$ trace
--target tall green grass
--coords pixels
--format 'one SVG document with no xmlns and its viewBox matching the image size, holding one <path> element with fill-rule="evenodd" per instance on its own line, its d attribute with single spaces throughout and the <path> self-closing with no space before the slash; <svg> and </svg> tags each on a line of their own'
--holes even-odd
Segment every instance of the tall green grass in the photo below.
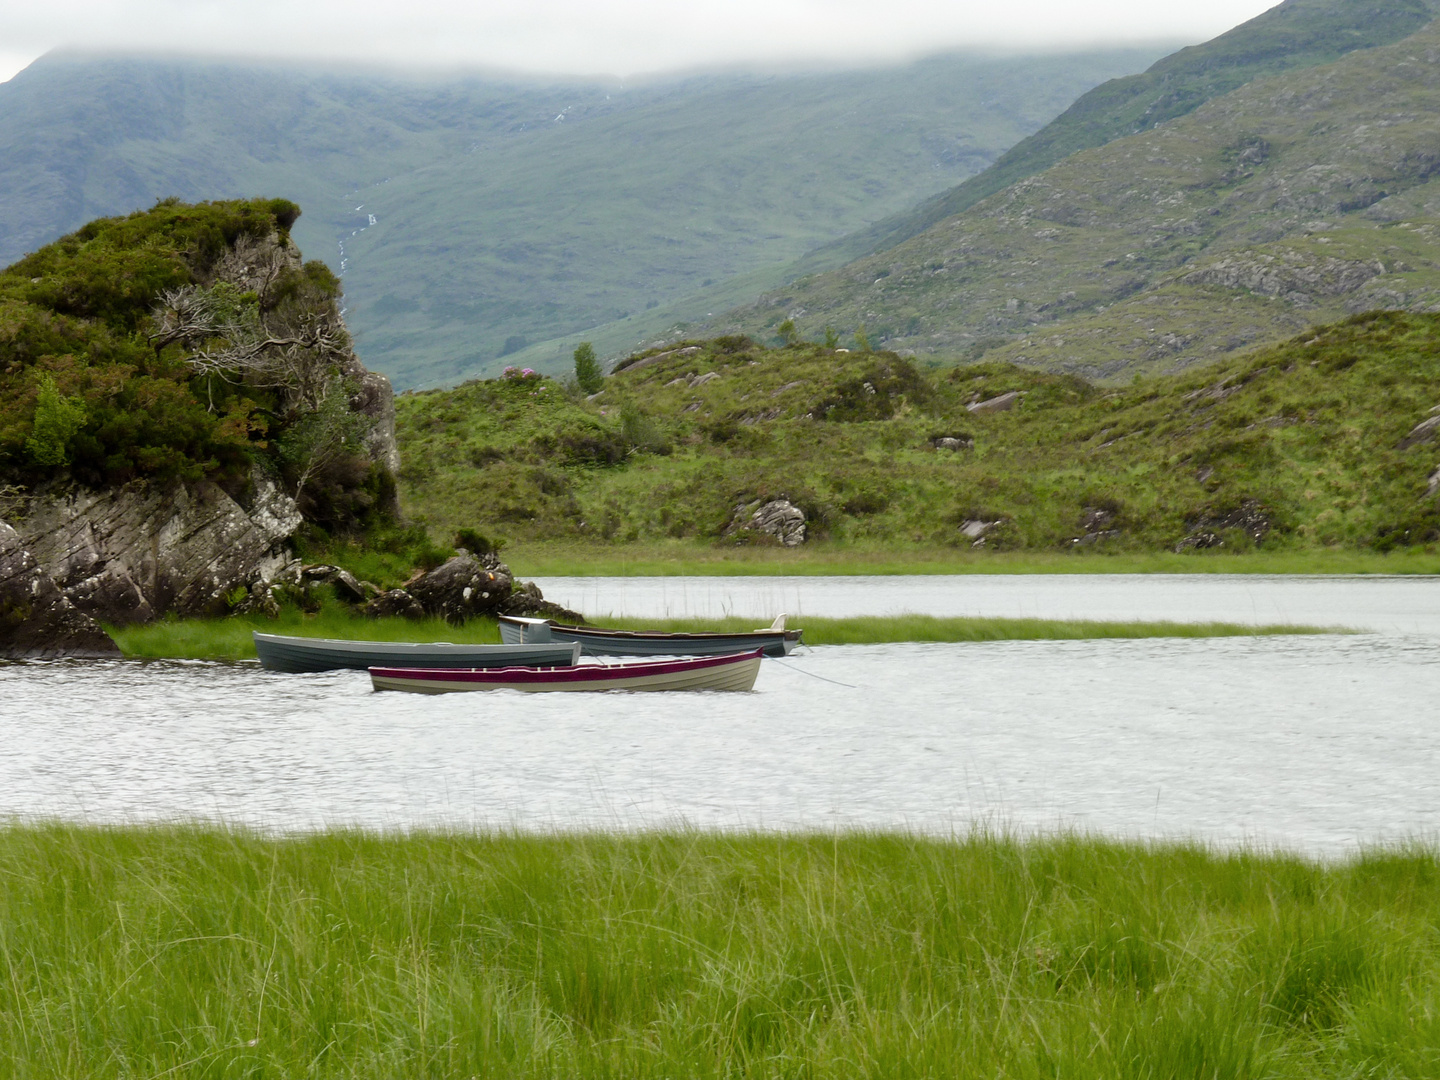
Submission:
<svg viewBox="0 0 1440 1080">
<path fill-rule="evenodd" d="M 435 618 L 412 622 L 400 618 L 368 619 L 331 605 L 315 616 L 288 609 L 279 620 L 242 616 L 220 619 L 166 620 L 149 624 L 107 628 L 125 655 L 130 658 L 235 660 L 255 658 L 252 632 L 346 639 L 389 641 L 440 641 L 481 644 L 500 642 L 497 621 L 480 617 L 458 627 Z M 1239 636 L 1328 633 L 1336 629 L 1291 625 L 1248 626 L 1224 623 L 1125 622 L 976 618 L 941 618 L 919 615 L 802 619 L 806 643 L 817 645 L 1053 639 Z M 694 631 L 736 631 L 756 629 L 756 621 L 742 618 L 665 620 L 624 618 L 603 620 L 607 627 L 641 630 Z"/>
<path fill-rule="evenodd" d="M 254 658 L 253 632 L 325 638 L 391 641 L 444 642 L 483 644 L 500 642 L 496 620 L 478 617 L 461 626 L 453 626 L 438 617 L 412 621 L 397 617 L 369 620 L 332 601 L 312 615 L 287 606 L 276 620 L 260 615 L 242 615 L 223 618 L 165 619 L 153 623 L 106 627 L 124 655 L 131 658 L 236 660 Z"/>
<path fill-rule="evenodd" d="M 1023 618 L 942 617 L 910 614 L 856 618 L 793 618 L 789 625 L 803 629 L 806 645 L 841 645 L 910 642 L 965 642 L 1011 640 L 1054 640 L 1260 636 L 1345 632 L 1341 629 L 1279 624 L 1254 626 L 1214 622 L 1204 623 L 1062 620 Z M 732 617 L 720 619 L 680 619 L 654 620 L 626 618 L 605 620 L 606 625 L 624 629 L 682 632 L 711 631 L 736 632 L 756 629 L 756 620 Z"/>
<path fill-rule="evenodd" d="M 1201 1078 L 1434 1077 L 1440 1069 L 1440 863 L 1430 849 L 1376 852 L 1328 866 L 1282 855 L 1120 844 L 1073 837 L 1024 842 L 995 836 L 946 843 L 901 835 L 388 836 L 335 832 L 285 840 L 201 827 L 117 828 L 15 825 L 0 831 L 0 1074 L 18 1077 L 812 1077 Z"/>
</svg>

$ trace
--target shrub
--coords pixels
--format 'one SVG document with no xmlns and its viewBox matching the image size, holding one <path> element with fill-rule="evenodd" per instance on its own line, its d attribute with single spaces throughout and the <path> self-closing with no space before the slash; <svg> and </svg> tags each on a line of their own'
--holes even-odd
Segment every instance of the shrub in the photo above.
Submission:
<svg viewBox="0 0 1440 1080">
<path fill-rule="evenodd" d="M 68 459 L 68 446 L 71 439 L 86 421 L 87 412 L 83 400 L 61 396 L 52 375 L 47 372 L 41 375 L 32 432 L 25 442 L 25 448 L 35 463 L 42 466 L 53 467 L 64 465 Z"/>
<path fill-rule="evenodd" d="M 603 385 L 603 375 L 592 345 L 588 342 L 582 342 L 573 352 L 576 380 L 581 389 L 588 394 L 598 393 Z"/>
</svg>

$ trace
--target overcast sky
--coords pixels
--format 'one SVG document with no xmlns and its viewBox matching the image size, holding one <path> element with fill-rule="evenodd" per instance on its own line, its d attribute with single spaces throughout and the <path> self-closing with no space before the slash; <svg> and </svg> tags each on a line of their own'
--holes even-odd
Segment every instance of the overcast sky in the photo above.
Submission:
<svg viewBox="0 0 1440 1080">
<path fill-rule="evenodd" d="M 65 47 L 309 58 L 429 66 L 470 65 L 549 73 L 627 75 L 733 63 L 770 64 L 787 61 L 861 63 L 892 60 L 962 46 L 1064 48 L 1118 42 L 1204 40 L 1273 6 L 1270 0 L 1209 0 L 1203 3 L 1151 0 L 723 0 L 409 0 L 0 0 L 0 82 L 51 49 Z"/>
</svg>

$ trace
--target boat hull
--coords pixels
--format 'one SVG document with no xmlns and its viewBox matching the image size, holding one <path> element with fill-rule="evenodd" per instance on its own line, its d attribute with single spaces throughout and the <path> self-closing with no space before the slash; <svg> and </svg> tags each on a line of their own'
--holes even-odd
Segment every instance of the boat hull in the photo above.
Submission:
<svg viewBox="0 0 1440 1080">
<path fill-rule="evenodd" d="M 370 673 L 375 691 L 394 690 L 425 694 L 504 689 L 528 692 L 673 691 L 750 691 L 753 687 L 763 655 L 757 650 L 734 655 L 608 665 L 596 664 L 544 669 L 516 668 L 481 670 L 421 670 L 372 666 Z"/>
<path fill-rule="evenodd" d="M 364 670 L 376 666 L 437 669 L 510 667 L 520 665 L 535 667 L 568 666 L 578 663 L 580 652 L 574 643 L 564 642 L 488 645 L 359 641 L 295 637 L 254 632 L 257 654 L 263 667 L 269 670 L 292 673 L 302 673 L 346 669 Z"/>
<path fill-rule="evenodd" d="M 782 657 L 789 654 L 801 641 L 802 630 L 763 630 L 735 633 L 669 633 L 654 631 L 628 631 L 579 627 L 542 620 L 500 616 L 499 624 L 502 640 L 511 644 L 551 641 L 579 643 L 584 656 L 717 656 L 758 649 L 768 656 Z"/>
</svg>

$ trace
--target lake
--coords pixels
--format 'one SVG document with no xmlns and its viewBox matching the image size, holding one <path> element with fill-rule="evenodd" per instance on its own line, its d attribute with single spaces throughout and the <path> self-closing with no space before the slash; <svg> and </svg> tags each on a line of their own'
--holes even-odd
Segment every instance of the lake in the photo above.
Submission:
<svg viewBox="0 0 1440 1080">
<path fill-rule="evenodd" d="M 599 615 L 754 614 L 840 615 L 864 612 L 1310 622 L 1365 627 L 1371 632 L 1342 636 L 850 646 L 803 649 L 783 661 L 766 660 L 753 694 L 524 695 L 506 692 L 428 697 L 372 693 L 365 674 L 275 675 L 250 664 L 135 662 L 17 664 L 0 667 L 0 815 L 94 821 L 217 820 L 283 830 L 355 825 L 376 828 L 901 828 L 943 834 L 978 827 L 1024 831 L 1073 829 L 1119 836 L 1278 846 L 1318 854 L 1349 852 L 1362 843 L 1433 840 L 1440 825 L 1440 745 L 1433 718 L 1440 695 L 1440 592 L 1431 578 L 985 577 L 542 580 L 546 596 Z"/>
</svg>

